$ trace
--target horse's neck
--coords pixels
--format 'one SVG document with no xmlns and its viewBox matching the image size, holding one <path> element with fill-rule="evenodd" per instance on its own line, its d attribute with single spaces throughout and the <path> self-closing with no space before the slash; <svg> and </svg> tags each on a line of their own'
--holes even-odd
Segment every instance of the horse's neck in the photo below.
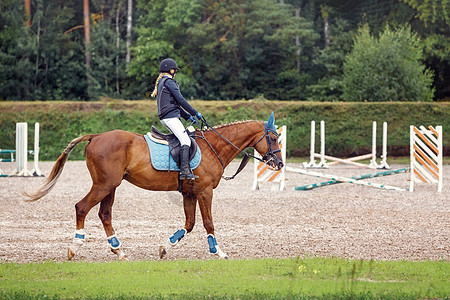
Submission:
<svg viewBox="0 0 450 300">
<path fill-rule="evenodd" d="M 248 147 L 254 145 L 252 143 L 262 131 L 262 122 L 252 121 L 250 122 L 237 123 L 228 125 L 215 129 L 223 136 L 236 146 L 239 150 L 212 130 L 208 132 L 208 136 L 206 137 L 224 164 L 224 167 L 228 165 L 241 151 Z"/>
</svg>

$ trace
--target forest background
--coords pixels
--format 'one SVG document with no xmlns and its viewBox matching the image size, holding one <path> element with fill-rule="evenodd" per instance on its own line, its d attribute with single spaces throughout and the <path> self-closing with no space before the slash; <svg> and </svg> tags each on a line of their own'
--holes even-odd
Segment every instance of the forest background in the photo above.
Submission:
<svg viewBox="0 0 450 300">
<path fill-rule="evenodd" d="M 226 0 L 87 0 L 79 1 L 45 0 L 0 0 L 0 100 L 97 100 L 102 96 L 125 99 L 148 99 L 157 76 L 160 59 L 167 57 L 174 58 L 182 69 L 176 78 L 186 99 L 227 100 L 262 98 L 273 100 L 343 101 L 449 101 L 450 94 L 450 0 L 444 0 Z"/>
</svg>

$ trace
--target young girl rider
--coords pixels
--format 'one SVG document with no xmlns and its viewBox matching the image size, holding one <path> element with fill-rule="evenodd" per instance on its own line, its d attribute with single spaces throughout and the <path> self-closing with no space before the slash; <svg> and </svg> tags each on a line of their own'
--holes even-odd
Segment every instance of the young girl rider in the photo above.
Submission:
<svg viewBox="0 0 450 300">
<path fill-rule="evenodd" d="M 161 61 L 159 69 L 160 74 L 156 81 L 154 90 L 151 96 L 157 98 L 158 116 L 162 124 L 172 132 L 177 137 L 181 144 L 180 155 L 180 169 L 179 178 L 182 180 L 192 180 L 199 177 L 194 175 L 189 165 L 189 149 L 191 145 L 190 139 L 180 119 L 181 116 L 186 120 L 196 121 L 196 119 L 201 119 L 202 115 L 189 104 L 181 94 L 178 84 L 174 79 L 175 74 L 179 69 L 175 61 L 169 57 Z"/>
</svg>

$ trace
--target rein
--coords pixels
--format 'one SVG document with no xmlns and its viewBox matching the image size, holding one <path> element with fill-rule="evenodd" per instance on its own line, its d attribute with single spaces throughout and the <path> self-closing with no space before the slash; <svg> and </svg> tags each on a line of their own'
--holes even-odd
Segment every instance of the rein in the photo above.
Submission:
<svg viewBox="0 0 450 300">
<path fill-rule="evenodd" d="M 202 116 L 202 128 L 204 124 L 211 129 L 216 133 L 224 140 L 231 145 L 240 152 L 244 154 L 244 156 L 237 170 L 234 175 L 230 176 L 222 176 L 222 178 L 228 181 L 233 179 L 244 169 L 251 157 L 261 162 L 268 163 L 274 159 L 273 154 L 282 151 L 279 149 L 272 151 L 268 133 L 270 131 L 274 133 L 278 138 L 278 134 L 274 131 L 270 129 L 265 128 L 265 132 L 261 138 L 251 147 L 255 147 L 265 136 L 268 146 L 269 150 L 262 159 L 251 154 L 241 149 L 235 145 L 210 125 L 209 125 L 204 116 Z M 221 164 L 224 171 L 225 167 L 222 160 L 209 142 L 205 137 L 202 130 L 200 131 L 202 136 L 197 136 L 205 141 L 216 156 Z M 272 156 L 268 161 L 264 161 L 268 156 Z"/>
</svg>

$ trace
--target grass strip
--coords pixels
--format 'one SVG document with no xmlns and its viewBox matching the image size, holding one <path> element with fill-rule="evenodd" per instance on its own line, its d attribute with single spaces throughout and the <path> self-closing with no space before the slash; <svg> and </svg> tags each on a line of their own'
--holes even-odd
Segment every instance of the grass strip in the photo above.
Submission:
<svg viewBox="0 0 450 300">
<path fill-rule="evenodd" d="M 337 258 L 298 258 L 287 259 L 267 259 L 220 261 L 216 260 L 200 261 L 146 261 L 99 263 L 69 262 L 61 263 L 49 262 L 26 264 L 4 263 L 0 265 L 0 299 L 48 299 L 55 298 L 112 299 L 146 298 L 155 299 L 201 299 L 205 298 L 226 299 L 284 299 L 288 298 L 303 299 L 323 299 L 327 298 L 346 299 L 371 299 L 375 298 L 392 299 L 447 298 L 450 294 L 449 280 L 450 264 L 445 261 L 425 261 L 421 262 L 401 261 L 382 261 L 352 260 Z"/>
</svg>

